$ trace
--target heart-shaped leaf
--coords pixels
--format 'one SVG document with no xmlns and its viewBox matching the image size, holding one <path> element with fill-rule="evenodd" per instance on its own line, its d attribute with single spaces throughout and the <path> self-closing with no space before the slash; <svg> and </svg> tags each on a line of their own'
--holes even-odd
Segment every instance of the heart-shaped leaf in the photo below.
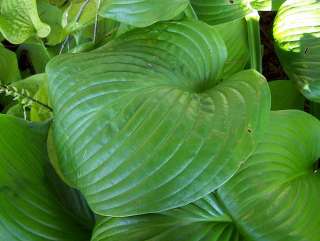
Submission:
<svg viewBox="0 0 320 241">
<path fill-rule="evenodd" d="M 19 240 L 28 241 L 49 241 L 53 240 L 60 241 L 80 240 L 87 241 L 90 234 L 83 230 L 62 207 L 51 190 L 45 173 L 45 169 L 47 158 L 46 146 L 47 126 L 30 124 L 26 122 L 16 118 L 4 115 L 0 115 L 0 240 L 15 241 Z"/>
<path fill-rule="evenodd" d="M 253 240 L 281 241 L 285 240 L 296 241 L 319 241 L 320 213 L 319 209 L 320 197 L 320 181 L 318 160 L 320 156 L 320 122 L 310 115 L 300 111 L 291 110 L 274 112 L 271 117 L 270 125 L 263 140 L 259 144 L 257 150 L 242 167 L 240 171 L 225 185 L 219 190 L 219 194 L 230 214 L 240 227 Z"/>
<path fill-rule="evenodd" d="M 309 99 L 318 102 L 320 102 L 320 48 L 319 42 L 320 40 L 320 1 L 310 0 L 287 0 L 280 8 L 274 24 L 273 32 L 276 43 L 276 49 L 281 62 L 290 79 L 296 81 L 303 95 Z"/>
<path fill-rule="evenodd" d="M 190 0 L 190 1 L 200 20 L 201 20 L 211 25 L 214 25 L 224 23 L 245 17 L 246 15 L 252 11 L 248 0 Z"/>
<path fill-rule="evenodd" d="M 66 179 L 83 193 L 92 209 L 98 214 L 118 216 L 125 216 L 166 210 L 190 203 L 215 190 L 233 175 L 252 150 L 254 140 L 259 134 L 268 116 L 270 105 L 270 93 L 265 79 L 255 71 L 247 71 L 241 72 L 220 83 L 220 78 L 226 57 L 226 51 L 223 41 L 213 28 L 201 22 L 186 21 L 182 22 L 159 23 L 149 28 L 135 30 L 122 35 L 116 40 L 95 52 L 60 56 L 49 63 L 47 69 L 49 80 L 49 93 L 55 116 L 53 134 L 58 153 L 60 169 Z"/>
<path fill-rule="evenodd" d="M 137 1 L 119 0 L 102 0 L 101 3 L 99 13 L 100 16 L 116 20 L 117 21 L 137 27 L 145 27 L 151 25 L 156 22 L 160 21 L 169 20 L 175 17 L 180 13 L 185 10 L 189 3 L 189 0 L 141 0 Z"/>
<path fill-rule="evenodd" d="M 220 206 L 219 202 L 213 193 L 193 203 L 181 208 L 174 209 L 163 213 L 137 216 L 124 218 L 112 218 L 106 217 L 99 221 L 93 233 L 92 241 L 117 241 L 121 240 L 132 241 L 148 241 L 152 240 L 157 241 L 202 241 L 206 240 L 215 241 L 239 241 L 243 239 L 235 227 L 231 219 Z"/>
<path fill-rule="evenodd" d="M 6 39 L 12 43 L 17 44 L 21 44 L 30 37 L 35 36 L 42 38 L 47 37 L 50 32 L 50 26 L 42 22 L 39 17 L 37 9 L 36 0 L 2 0 L 0 3 L 0 30 L 3 35 Z"/>
</svg>

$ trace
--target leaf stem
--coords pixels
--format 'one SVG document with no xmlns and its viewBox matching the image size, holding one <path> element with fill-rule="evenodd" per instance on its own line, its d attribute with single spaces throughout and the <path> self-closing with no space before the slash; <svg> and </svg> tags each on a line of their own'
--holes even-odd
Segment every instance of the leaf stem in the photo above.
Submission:
<svg viewBox="0 0 320 241">
<path fill-rule="evenodd" d="M 254 10 L 249 14 L 246 17 L 248 33 L 248 40 L 250 56 L 250 67 L 254 69 L 261 73 L 262 73 L 262 57 L 261 44 L 260 29 L 259 20 L 260 22 L 260 17 L 257 11 Z"/>
<path fill-rule="evenodd" d="M 185 12 L 184 12 L 187 17 L 191 19 L 198 20 L 199 20 L 197 15 L 192 6 L 190 2 L 185 10 Z"/>
</svg>

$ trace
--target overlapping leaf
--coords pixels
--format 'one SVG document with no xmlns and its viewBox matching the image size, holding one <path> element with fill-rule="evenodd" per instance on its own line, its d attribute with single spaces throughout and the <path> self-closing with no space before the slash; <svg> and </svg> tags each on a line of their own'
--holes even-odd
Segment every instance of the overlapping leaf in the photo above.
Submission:
<svg viewBox="0 0 320 241">
<path fill-rule="evenodd" d="M 233 218 L 252 240 L 260 240 L 281 241 L 285 240 L 296 241 L 319 241 L 320 212 L 318 207 L 320 200 L 320 181 L 318 160 L 320 156 L 320 122 L 310 115 L 300 111 L 277 111 L 271 115 L 270 127 L 266 130 L 266 134 L 255 152 L 236 175 L 219 191 L 219 195 Z"/>
<path fill-rule="evenodd" d="M 101 3 L 99 13 L 101 16 L 119 21 L 137 27 L 145 27 L 159 21 L 169 20 L 175 17 L 180 13 L 185 10 L 189 3 L 189 0 L 140 0 L 136 1 L 128 0 L 102 0 Z"/>
<path fill-rule="evenodd" d="M 42 22 L 39 17 L 37 9 L 36 0 L 2 0 L 0 3 L 0 30 L 3 35 L 6 39 L 12 43 L 17 44 L 21 44 L 30 37 L 35 36 L 42 38 L 47 37 L 50 32 L 50 26 Z"/>
<path fill-rule="evenodd" d="M 215 241 L 239 241 L 243 239 L 235 227 L 231 219 L 220 206 L 219 202 L 213 193 L 199 200 L 182 208 L 175 209 L 162 213 L 123 218 L 104 218 L 98 222 L 93 234 L 92 241 L 117 241 L 121 240 L 132 241 L 148 241 L 152 240 L 157 241 L 202 241 L 206 240 Z"/>
<path fill-rule="evenodd" d="M 320 1 L 316 0 L 288 0 L 280 8 L 275 22 L 273 31 L 276 42 L 277 51 L 281 62 L 288 76 L 298 84 L 302 93 L 308 98 L 313 101 L 320 102 L 320 61 L 320 49 L 319 45 L 320 33 L 319 28 L 320 30 Z"/>
<path fill-rule="evenodd" d="M 220 34 L 224 41 L 226 45 L 228 53 L 228 57 L 225 63 L 223 74 L 223 78 L 225 79 L 238 72 L 244 69 L 245 65 L 249 62 L 248 38 L 248 34 L 247 27 L 246 23 L 244 19 L 239 19 L 229 22 L 213 26 L 214 29 Z"/>
<path fill-rule="evenodd" d="M 223 41 L 216 32 L 206 24 L 199 22 L 186 21 L 157 24 L 149 28 L 135 30 L 127 33 L 106 46 L 91 53 L 62 56 L 54 59 L 47 67 L 49 78 L 49 90 L 55 115 L 54 126 L 54 137 L 58 152 L 60 168 L 65 178 L 82 192 L 95 212 L 104 215 L 125 216 L 160 211 L 188 204 L 213 191 L 231 177 L 252 150 L 253 140 L 261 131 L 270 107 L 270 95 L 265 79 L 254 71 L 247 71 L 236 74 L 224 82 L 219 83 L 226 56 L 226 51 Z"/>
<path fill-rule="evenodd" d="M 17 58 L 15 53 L 5 48 L 4 46 L 0 45 L 0 83 L 5 84 L 9 84 L 16 81 L 20 79 L 20 72 L 18 66 Z"/>
<path fill-rule="evenodd" d="M 272 101 L 272 110 L 278 110 L 295 109 L 304 110 L 304 105 L 305 99 L 301 94 L 293 81 L 287 80 L 277 80 L 269 82 L 269 86 L 271 91 Z"/>
<path fill-rule="evenodd" d="M 192 5 L 200 19 L 201 20 L 213 25 L 224 23 L 245 17 L 249 13 L 252 11 L 249 0 L 231 0 L 233 1 L 227 0 L 190 0 Z"/>
<path fill-rule="evenodd" d="M 46 176 L 44 172 L 47 158 L 46 145 L 47 130 L 46 126 L 37 125 L 33 125 L 18 119 L 4 115 L 0 115 L 0 220 L 0 240 L 15 241 L 19 240 L 28 241 L 35 241 L 54 240 L 59 241 L 82 240 L 88 240 L 88 235 L 72 218 L 62 207 L 52 193 L 46 180 Z"/>
<path fill-rule="evenodd" d="M 285 0 L 251 0 L 251 4 L 254 9 L 261 11 L 267 11 L 278 10 L 281 5 L 281 4 L 285 2 Z"/>
</svg>

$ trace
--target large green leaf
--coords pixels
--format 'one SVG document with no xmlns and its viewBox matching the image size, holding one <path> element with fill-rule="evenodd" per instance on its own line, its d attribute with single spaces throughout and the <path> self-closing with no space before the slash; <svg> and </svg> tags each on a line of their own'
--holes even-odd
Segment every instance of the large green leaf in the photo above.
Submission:
<svg viewBox="0 0 320 241">
<path fill-rule="evenodd" d="M 0 31 L 6 39 L 12 43 L 16 44 L 20 44 L 32 36 L 37 36 L 41 38 L 47 37 L 50 32 L 50 26 L 42 22 L 39 17 L 37 9 L 36 0 L 2 0 L 0 3 Z"/>
<path fill-rule="evenodd" d="M 298 84 L 302 93 L 308 98 L 313 101 L 320 102 L 320 48 L 319 44 L 320 38 L 320 0 L 287 0 L 280 8 L 275 22 L 273 31 L 276 42 L 277 51 L 281 62 L 288 76 Z"/>
<path fill-rule="evenodd" d="M 181 208 L 174 209 L 163 213 L 137 216 L 124 218 L 104 218 L 98 222 L 93 234 L 92 241 L 117 241 L 121 240 L 132 241 L 204 241 L 237 241 L 244 240 L 236 229 L 230 218 L 221 207 L 217 199 L 214 194 L 210 194 L 202 199 Z"/>
<path fill-rule="evenodd" d="M 318 207 L 320 202 L 320 181 L 318 160 L 320 156 L 320 122 L 309 114 L 299 111 L 291 110 L 287 111 L 280 111 L 272 113 L 270 125 L 263 140 L 259 144 L 257 149 L 241 169 L 219 192 L 220 196 L 231 215 L 240 227 L 253 240 L 282 241 L 286 240 L 295 241 L 319 241 L 320 212 Z"/>
<path fill-rule="evenodd" d="M 185 10 L 189 3 L 189 0 L 141 0 L 137 1 L 127 0 L 102 0 L 99 12 L 100 16 L 112 19 L 131 25 L 138 27 L 145 27 L 159 21 L 169 20 L 175 17 L 184 10 Z"/>
<path fill-rule="evenodd" d="M 102 48 L 90 53 L 59 56 L 51 61 L 47 67 L 49 79 L 49 94 L 54 111 L 54 137 L 59 158 L 61 171 L 66 178 L 84 194 L 93 210 L 98 214 L 119 216 L 132 215 L 165 210 L 187 204 L 213 191 L 233 175 L 251 151 L 253 139 L 258 135 L 263 126 L 270 107 L 270 94 L 265 79 L 255 71 L 246 71 L 235 75 L 223 82 L 219 81 L 226 57 L 226 50 L 223 42 L 215 30 L 200 22 L 185 21 L 181 22 L 160 23 L 148 28 L 135 30 L 124 34 L 114 41 Z"/>
<path fill-rule="evenodd" d="M 253 10 L 252 9 L 249 4 L 250 0 L 232 0 L 234 1 L 226 0 L 190 0 L 193 7 L 200 19 L 201 20 L 209 24 L 214 25 L 228 22 L 233 20 L 240 19 L 244 17 Z"/>
<path fill-rule="evenodd" d="M 60 241 L 81 240 L 85 241 L 89 239 L 89 234 L 81 229 L 72 218 L 62 207 L 50 189 L 45 172 L 45 168 L 47 160 L 46 144 L 47 130 L 47 126 L 36 125 L 5 115 L 0 115 L 0 240 L 15 241 L 19 240 L 28 241 Z"/>
</svg>

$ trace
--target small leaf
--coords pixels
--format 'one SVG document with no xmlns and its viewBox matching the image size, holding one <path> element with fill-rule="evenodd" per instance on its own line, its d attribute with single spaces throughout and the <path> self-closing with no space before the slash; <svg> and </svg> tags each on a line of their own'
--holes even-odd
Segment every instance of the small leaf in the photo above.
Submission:
<svg viewBox="0 0 320 241">
<path fill-rule="evenodd" d="M 50 26 L 42 22 L 39 17 L 37 9 L 36 0 L 2 0 L 0 6 L 1 6 L 0 13 L 0 31 L 8 41 L 14 44 L 20 44 L 29 38 L 36 35 L 41 38 L 44 38 L 48 36 L 50 32 Z"/>
<path fill-rule="evenodd" d="M 16 81 L 20 79 L 20 71 L 18 65 L 16 54 L 2 46 L 0 46 L 0 83 L 5 84 L 9 84 Z"/>
<path fill-rule="evenodd" d="M 259 11 L 271 11 L 278 10 L 280 8 L 281 4 L 285 2 L 285 0 L 251 0 L 251 3 L 252 7 Z"/>
</svg>

